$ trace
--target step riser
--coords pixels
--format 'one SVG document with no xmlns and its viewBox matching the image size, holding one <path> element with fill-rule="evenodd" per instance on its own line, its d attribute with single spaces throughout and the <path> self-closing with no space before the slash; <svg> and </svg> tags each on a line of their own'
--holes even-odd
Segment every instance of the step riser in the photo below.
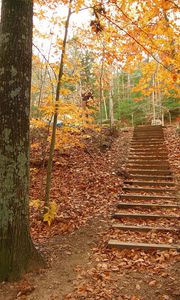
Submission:
<svg viewBox="0 0 180 300">
<path fill-rule="evenodd" d="M 148 181 L 157 180 L 171 180 L 172 182 L 173 178 L 172 175 L 168 176 L 162 176 L 156 177 L 158 176 L 154 176 L 148 175 L 150 176 L 144 176 L 140 174 L 139 175 L 135 174 L 137 175 L 133 174 L 135 175 L 131 174 L 129 178 L 133 180 L 134 178 L 134 180 L 139 179 L 147 180 L 148 183 Z"/>
<path fill-rule="evenodd" d="M 108 246 L 111 248 L 124 249 L 137 249 L 150 250 L 148 249 L 157 250 L 162 250 L 160 251 L 174 249 L 178 251 L 180 251 L 180 246 L 178 245 L 173 245 L 159 244 L 155 244 L 137 243 L 127 243 L 116 240 L 111 240 L 108 242 Z"/>
<path fill-rule="evenodd" d="M 163 156 L 164 156 L 168 157 L 168 153 L 166 151 L 162 151 L 158 150 L 160 151 L 151 150 L 147 149 L 149 150 L 134 149 L 130 149 L 130 155 L 135 155 L 150 156 L 156 156 L 156 155 L 160 157 Z"/>
<path fill-rule="evenodd" d="M 169 166 L 168 165 L 162 166 L 164 165 L 142 165 L 144 164 L 132 165 L 128 164 L 127 167 L 129 169 L 137 169 L 141 168 L 142 169 L 146 169 L 146 170 L 148 169 L 153 170 L 151 169 L 156 170 L 156 169 L 159 170 L 169 170 Z"/>
<path fill-rule="evenodd" d="M 138 195 L 124 194 L 120 194 L 119 197 L 121 199 L 136 200 L 143 200 L 141 199 L 146 200 L 167 200 L 171 201 L 173 200 L 177 200 L 177 198 L 173 196 L 169 197 L 171 196 L 161 196 L 145 195 Z"/>
<path fill-rule="evenodd" d="M 168 157 L 166 156 L 163 157 L 159 156 L 151 156 L 153 157 L 149 156 L 144 156 L 135 155 L 131 156 L 128 160 L 130 161 L 138 159 L 137 160 L 139 159 L 144 162 L 145 161 L 152 161 L 157 160 L 155 161 L 161 162 L 163 158 L 163 161 L 168 161 Z"/>
<path fill-rule="evenodd" d="M 163 219 L 161 218 L 170 219 L 179 219 L 179 217 L 171 215 L 152 215 L 150 214 L 146 215 L 138 214 L 140 215 L 136 214 L 118 214 L 118 213 L 111 216 L 115 219 L 127 218 L 144 219 Z"/>
<path fill-rule="evenodd" d="M 162 147 L 146 146 L 147 147 L 143 146 L 136 146 L 138 147 L 134 146 L 131 146 L 130 149 L 130 151 L 134 151 L 132 152 L 139 150 L 141 152 L 156 152 L 160 151 L 162 153 L 167 153 L 167 150 Z"/>
<path fill-rule="evenodd" d="M 144 208 L 151 208 L 149 209 L 157 208 L 174 209 L 178 208 L 179 210 L 180 206 L 180 205 L 172 205 L 164 204 L 166 205 L 158 204 L 150 204 L 152 203 L 148 204 L 134 203 L 118 203 L 117 206 L 117 208 Z"/>
<path fill-rule="evenodd" d="M 139 144 L 137 143 L 149 144 L 153 143 L 156 144 L 160 144 L 164 145 L 165 144 L 164 142 L 164 138 L 161 139 L 157 138 L 151 138 L 150 140 L 149 136 L 147 139 L 137 138 L 138 137 L 134 138 L 134 136 L 131 141 L 131 143 L 135 143 Z"/>
<path fill-rule="evenodd" d="M 171 172 L 170 171 L 156 170 L 136 170 L 128 169 L 128 173 L 129 171 L 130 175 L 133 174 L 138 175 L 142 174 L 147 175 L 171 175 Z"/>
<path fill-rule="evenodd" d="M 134 226 L 127 226 L 123 225 L 125 226 L 118 224 L 114 224 L 113 223 L 112 228 L 120 230 L 129 231 L 143 231 L 141 232 L 153 231 L 154 233 L 154 231 L 158 232 L 156 231 L 165 232 L 177 232 L 177 230 L 173 228 L 166 228 L 156 227 L 140 226 L 142 227 Z"/>
<path fill-rule="evenodd" d="M 132 148 L 137 147 L 142 147 L 149 148 L 147 147 L 160 148 L 165 148 L 165 145 L 162 143 L 143 143 L 137 142 L 139 143 L 131 143 L 131 145 L 130 145 Z"/>
<path fill-rule="evenodd" d="M 147 138 L 151 139 L 155 139 L 164 140 L 164 135 L 160 133 L 155 134 L 145 133 L 134 133 L 133 138 L 134 139 L 149 139 Z"/>
<path fill-rule="evenodd" d="M 140 146 L 141 145 L 135 146 L 131 145 L 130 149 L 133 150 L 146 151 L 150 151 L 148 152 L 152 151 L 156 152 L 159 151 L 163 152 L 167 152 L 168 151 L 163 148 L 165 147 L 157 147 L 150 145 L 152 146 L 148 145 L 150 146 L 142 146 L 144 145 Z"/>
<path fill-rule="evenodd" d="M 138 158 L 136 159 L 133 158 L 128 160 L 129 162 L 129 164 L 145 164 L 149 165 L 147 164 L 158 165 L 165 165 L 169 166 L 169 163 L 163 160 L 138 160 Z"/>
<path fill-rule="evenodd" d="M 147 188 L 145 189 L 141 188 L 143 189 L 140 189 L 133 187 L 132 188 L 128 187 L 123 187 L 123 189 L 122 190 L 126 192 L 136 192 L 140 193 L 144 192 L 157 193 L 161 193 L 161 194 L 169 192 L 169 193 L 174 194 L 175 192 L 175 190 L 169 189 L 170 190 L 166 189 L 159 189 L 159 190 L 154 188 L 154 189 Z"/>
<path fill-rule="evenodd" d="M 164 139 L 155 138 L 151 138 L 147 137 L 149 138 L 144 139 L 146 138 L 142 139 L 143 138 L 134 138 L 130 141 L 133 143 L 142 143 L 144 144 L 153 143 L 157 144 L 156 143 L 164 144 Z"/>
<path fill-rule="evenodd" d="M 158 186 L 156 185 L 161 186 L 171 186 L 169 187 L 175 186 L 175 184 L 170 182 L 151 182 L 135 181 L 125 181 L 124 184 L 132 185 L 145 186 Z"/>
</svg>

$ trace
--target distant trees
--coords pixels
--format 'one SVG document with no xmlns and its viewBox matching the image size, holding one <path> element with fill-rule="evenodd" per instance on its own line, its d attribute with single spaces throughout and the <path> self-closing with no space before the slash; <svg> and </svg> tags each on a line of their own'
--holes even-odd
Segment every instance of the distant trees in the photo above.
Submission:
<svg viewBox="0 0 180 300">
<path fill-rule="evenodd" d="M 32 31 L 33 1 L 18 0 L 14 1 L 10 0 L 2 0 L 0 43 L 0 140 L 0 281 L 18 279 L 22 273 L 30 269 L 35 268 L 42 264 L 42 258 L 37 252 L 32 242 L 29 231 L 28 202 L 29 161 L 29 123 L 30 101 L 31 75 L 32 39 Z"/>
</svg>

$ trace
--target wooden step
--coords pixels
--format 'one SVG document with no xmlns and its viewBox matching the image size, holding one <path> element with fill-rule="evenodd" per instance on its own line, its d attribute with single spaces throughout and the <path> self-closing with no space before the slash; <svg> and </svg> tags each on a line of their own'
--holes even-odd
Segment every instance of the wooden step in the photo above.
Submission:
<svg viewBox="0 0 180 300">
<path fill-rule="evenodd" d="M 158 160 L 156 161 L 168 160 L 168 156 L 166 155 L 167 156 L 153 155 L 154 156 L 146 155 L 133 155 L 129 156 L 128 160 L 138 159 L 141 160 Z"/>
<path fill-rule="evenodd" d="M 145 145 L 143 144 L 147 145 L 151 144 L 165 146 L 165 143 L 163 139 L 162 140 L 156 139 L 149 139 L 149 138 L 145 140 L 140 139 L 140 140 L 136 138 L 134 138 L 131 140 L 131 144 L 136 145 L 142 144 Z"/>
<path fill-rule="evenodd" d="M 131 174 L 135 174 L 137 175 L 141 174 L 146 175 L 170 175 L 172 174 L 170 170 L 162 170 L 158 169 L 160 170 L 156 169 L 157 170 L 151 169 L 146 170 L 144 169 L 132 169 L 128 168 L 128 172 Z"/>
<path fill-rule="evenodd" d="M 130 153 L 138 153 L 151 155 L 155 155 L 157 154 L 162 155 L 166 155 L 167 153 L 167 151 L 166 150 L 152 147 L 152 149 L 143 147 L 130 147 Z"/>
<path fill-rule="evenodd" d="M 180 219 L 180 216 L 171 215 L 155 214 L 147 214 L 131 213 L 115 213 L 112 215 L 112 219 L 113 218 L 117 219 L 126 217 L 129 218 L 133 218 L 150 219 L 159 219 L 163 218 L 170 219 Z"/>
<path fill-rule="evenodd" d="M 166 200 L 173 201 L 171 200 L 176 200 L 178 199 L 174 196 L 166 196 L 158 195 L 160 196 L 153 195 L 149 195 L 133 194 L 120 194 L 119 197 L 120 199 L 124 199 L 139 200 L 137 199 L 142 200 L 148 200 L 146 199 L 153 200 Z"/>
<path fill-rule="evenodd" d="M 151 132 L 160 133 L 158 132 L 163 133 L 163 130 L 161 126 L 161 128 L 157 128 L 153 127 L 155 128 L 149 128 L 151 127 L 148 128 L 143 126 L 142 128 L 138 127 L 135 127 L 133 132 Z"/>
<path fill-rule="evenodd" d="M 160 143 L 165 144 L 165 143 L 164 139 L 157 138 L 153 138 L 147 137 L 148 138 L 137 137 L 133 137 L 131 141 L 131 143 L 146 143 L 144 144 L 149 143 Z"/>
<path fill-rule="evenodd" d="M 140 156 L 156 156 L 161 157 L 165 158 L 163 157 L 168 157 L 168 153 L 166 152 L 159 151 L 147 150 L 131 149 L 130 148 L 129 156 L 137 155 Z"/>
<path fill-rule="evenodd" d="M 149 192 L 162 193 L 163 195 L 163 192 L 168 192 L 175 193 L 175 189 L 156 188 L 150 188 L 132 187 L 124 186 L 123 189 L 123 191 L 134 192 Z"/>
<path fill-rule="evenodd" d="M 129 177 L 131 180 L 131 178 L 134 179 L 140 179 L 147 180 L 147 182 L 153 180 L 173 180 L 173 178 L 172 174 L 170 175 L 161 175 L 163 176 L 155 175 L 156 176 L 150 175 L 135 174 L 131 174 Z"/>
<path fill-rule="evenodd" d="M 156 136 L 164 138 L 164 133 L 161 131 L 156 131 L 158 132 L 154 131 L 151 131 L 147 130 L 141 131 L 135 130 L 133 133 L 134 138 L 136 136 L 141 136 L 154 137 L 158 137 Z"/>
<path fill-rule="evenodd" d="M 138 139 L 136 138 L 143 139 L 149 139 L 147 138 L 151 139 L 155 139 L 164 140 L 164 135 L 160 133 L 154 134 L 150 134 L 145 132 L 143 133 L 137 133 L 137 132 L 133 134 L 133 139 Z"/>
<path fill-rule="evenodd" d="M 132 180 L 134 181 L 124 181 L 124 184 L 134 185 L 145 186 L 157 186 L 155 185 L 162 186 L 175 186 L 175 183 L 173 182 L 167 182 L 169 181 L 165 182 L 166 181 L 161 182 L 145 181 L 138 181 Z"/>
<path fill-rule="evenodd" d="M 152 148 L 158 149 L 158 148 L 166 150 L 167 149 L 165 145 L 166 144 L 159 144 L 147 143 L 149 144 L 145 143 L 139 143 L 141 142 L 135 143 L 131 142 L 130 147 L 131 148 L 143 148 L 143 147 L 147 149 L 154 149 Z"/>
<path fill-rule="evenodd" d="M 162 129 L 158 129 L 146 128 L 141 129 L 137 128 L 135 128 L 133 132 L 136 133 L 145 133 L 149 134 L 147 133 L 151 134 L 149 133 L 155 134 L 159 134 L 157 133 L 162 134 L 163 134 L 163 130 Z"/>
<path fill-rule="evenodd" d="M 160 149 L 158 148 L 162 149 L 166 149 L 165 145 L 161 143 L 162 144 L 158 143 L 139 143 L 141 142 L 135 143 L 131 142 L 130 147 L 131 148 L 140 148 L 151 149 L 155 148 L 156 149 Z"/>
<path fill-rule="evenodd" d="M 134 149 L 138 148 L 143 149 L 141 148 L 146 149 L 161 149 L 166 150 L 166 148 L 164 144 L 159 145 L 161 144 L 156 145 L 158 144 L 154 145 L 150 144 L 144 144 L 136 143 L 138 144 L 131 143 L 130 146 L 130 148 L 136 148 Z"/>
<path fill-rule="evenodd" d="M 141 243 L 135 243 L 125 242 L 117 240 L 111 240 L 108 242 L 108 246 L 112 248 L 125 249 L 141 249 L 146 250 L 150 249 L 157 250 L 167 250 L 174 249 L 178 251 L 180 251 L 180 245 L 172 244 L 159 244 Z"/>
<path fill-rule="evenodd" d="M 133 225 L 125 225 L 117 223 L 116 223 L 112 225 L 112 228 L 119 229 L 119 230 L 136 231 L 144 231 L 142 232 L 150 231 L 154 231 L 171 232 L 176 232 L 180 231 L 176 228 L 156 227 L 147 226 L 141 225 L 143 226 Z"/>
<path fill-rule="evenodd" d="M 145 208 L 162 208 L 169 209 L 180 208 L 180 205 L 176 204 L 155 204 L 149 203 L 145 204 L 139 203 L 127 203 L 121 202 L 117 204 L 117 208 L 132 208 L 136 207 Z"/>
<path fill-rule="evenodd" d="M 134 130 L 133 133 L 133 135 L 138 134 L 138 135 L 142 134 L 147 135 L 159 135 L 164 136 L 164 134 L 162 130 Z"/>
<path fill-rule="evenodd" d="M 129 169 L 146 169 L 146 170 L 150 169 L 157 170 L 155 169 L 160 170 L 170 170 L 169 164 L 163 164 L 163 163 L 159 165 L 149 164 L 145 164 L 139 163 L 141 164 L 133 163 L 135 164 L 131 163 L 129 163 L 125 166 Z"/>
<path fill-rule="evenodd" d="M 129 158 L 128 161 L 128 165 L 130 164 L 137 165 L 135 164 L 151 165 L 151 164 L 156 166 L 160 165 L 164 165 L 169 166 L 169 162 L 165 160 L 159 159 L 160 160 L 155 159 L 147 160 L 148 159 L 144 160 L 146 159 L 142 160 L 138 159 L 138 157 L 136 158 Z"/>
</svg>

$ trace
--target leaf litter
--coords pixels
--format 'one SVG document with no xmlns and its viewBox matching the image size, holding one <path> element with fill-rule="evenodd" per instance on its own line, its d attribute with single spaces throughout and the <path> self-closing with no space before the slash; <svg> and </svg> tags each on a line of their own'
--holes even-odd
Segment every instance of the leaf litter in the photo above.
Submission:
<svg viewBox="0 0 180 300">
<path fill-rule="evenodd" d="M 81 148 L 76 147 L 70 151 L 60 155 L 57 151 L 53 170 L 52 199 L 58 206 L 58 213 L 50 227 L 42 221 L 39 214 L 39 208 L 31 206 L 31 229 L 33 237 L 38 247 L 47 255 L 49 262 L 49 269 L 40 271 L 37 275 L 27 275 L 20 283 L 0 285 L 0 290 L 3 296 L 2 300 L 17 299 L 52 299 L 106 299 L 129 300 L 161 300 L 165 299 L 174 300 L 179 299 L 179 277 L 180 264 L 178 255 L 174 250 L 161 252 L 150 250 L 146 251 L 134 250 L 112 250 L 107 247 L 107 241 L 112 237 L 111 216 L 115 209 L 115 205 L 119 200 L 118 196 L 123 185 L 123 181 L 128 175 L 125 169 L 125 165 L 127 161 L 127 151 L 132 133 L 131 129 L 121 132 L 119 137 L 112 142 L 112 146 L 103 153 L 95 146 L 93 141 L 88 150 L 91 155 Z M 41 200 L 44 183 L 41 178 L 45 178 L 45 170 L 40 167 L 35 167 L 32 173 L 31 182 L 31 199 Z M 166 140 L 170 154 L 170 162 L 175 170 L 177 167 L 177 155 L 173 156 L 173 149 L 179 144 L 172 128 L 167 130 Z M 165 241 L 169 236 L 162 234 L 158 236 L 153 232 L 145 238 L 155 240 Z M 63 273 L 68 272 L 66 259 L 72 266 L 73 274 L 66 274 L 66 280 L 63 281 L 62 264 L 66 268 Z M 131 232 L 122 233 L 118 232 L 118 236 L 126 239 L 131 236 Z M 75 250 L 79 251 L 81 258 L 72 262 Z M 137 240 L 144 236 L 141 232 L 133 236 Z M 76 245 L 81 238 L 82 240 L 77 249 Z M 56 275 L 58 266 L 61 272 Z M 162 218 L 159 225 L 164 225 Z M 13 294 L 15 298 L 9 298 Z M 86 256 L 85 261 L 82 255 Z M 142 224 L 147 224 L 142 220 Z"/>
</svg>

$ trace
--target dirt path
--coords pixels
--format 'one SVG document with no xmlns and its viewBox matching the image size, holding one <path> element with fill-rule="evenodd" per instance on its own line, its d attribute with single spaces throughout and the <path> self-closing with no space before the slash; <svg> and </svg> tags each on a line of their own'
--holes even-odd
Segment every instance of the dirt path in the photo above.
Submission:
<svg viewBox="0 0 180 300">
<path fill-rule="evenodd" d="M 97 246 L 99 238 L 99 234 L 104 230 L 107 225 L 103 222 L 99 220 L 94 220 L 87 225 L 67 237 L 66 236 L 62 237 L 58 236 L 49 241 L 48 246 L 47 244 L 48 249 L 51 249 L 51 268 L 46 271 L 45 274 L 38 275 L 34 280 L 32 275 L 29 278 L 30 282 L 36 287 L 34 292 L 27 298 L 28 300 L 63 299 L 64 299 L 64 296 L 73 290 L 73 282 L 78 275 L 78 271 L 84 266 L 88 266 L 89 260 L 89 256 L 91 253 L 91 248 Z"/>
<path fill-rule="evenodd" d="M 59 300 L 64 299 L 65 295 L 73 291 L 74 286 L 73 285 L 74 280 L 78 277 L 78 273 L 86 266 L 88 267 L 89 261 L 89 257 L 91 254 L 91 249 L 99 244 L 99 234 L 107 228 L 108 224 L 103 220 L 97 218 L 73 233 L 73 234 L 62 236 L 58 236 L 54 237 L 44 244 L 43 248 L 50 260 L 50 265 L 47 269 L 43 270 L 38 274 L 29 274 L 25 276 L 23 280 L 15 284 L 0 285 L 0 300 L 12 300 L 16 299 L 37 300 L 50 300 L 57 299 Z"/>
</svg>

